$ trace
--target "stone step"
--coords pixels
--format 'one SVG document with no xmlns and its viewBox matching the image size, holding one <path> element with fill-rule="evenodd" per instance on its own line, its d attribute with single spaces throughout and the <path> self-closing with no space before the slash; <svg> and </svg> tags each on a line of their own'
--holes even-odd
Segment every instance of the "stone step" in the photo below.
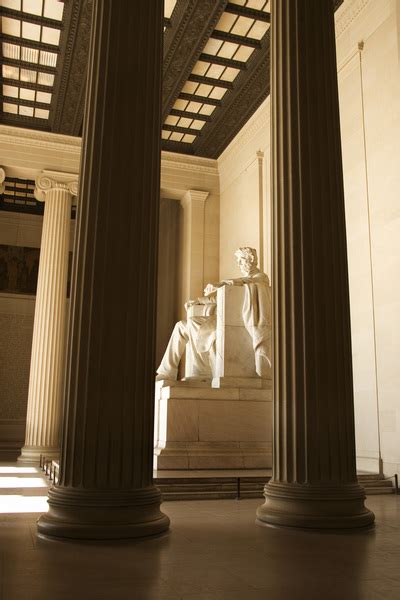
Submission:
<svg viewBox="0 0 400 600">
<path fill-rule="evenodd" d="M 181 500 L 222 499 L 233 499 L 238 497 L 238 485 L 237 478 L 215 477 L 199 478 L 177 477 L 161 478 L 155 479 L 155 484 L 159 487 L 164 501 Z M 367 495 L 386 494 L 390 494 L 394 493 L 394 488 L 391 480 L 386 480 L 376 475 L 368 475 L 367 476 L 361 475 L 358 479 L 365 489 Z M 240 477 L 240 498 L 262 498 L 264 486 L 270 478 L 268 477 Z"/>
</svg>

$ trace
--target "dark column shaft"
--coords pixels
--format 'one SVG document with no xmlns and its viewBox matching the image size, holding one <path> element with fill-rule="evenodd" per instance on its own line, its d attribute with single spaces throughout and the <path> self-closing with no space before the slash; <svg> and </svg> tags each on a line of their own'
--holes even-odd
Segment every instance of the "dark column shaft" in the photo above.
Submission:
<svg viewBox="0 0 400 600">
<path fill-rule="evenodd" d="M 133 537 L 158 533 L 168 528 L 168 518 L 159 511 L 160 495 L 152 483 L 154 363 L 158 222 L 160 178 L 160 117 L 163 11 L 163 2 L 144 2 L 95 0 L 83 149 L 80 197 L 69 338 L 65 415 L 62 449 L 60 483 L 49 491 L 50 512 L 39 519 L 38 532 L 61 537 L 104 538 Z"/>
<path fill-rule="evenodd" d="M 357 483 L 355 448 L 351 340 L 343 179 L 342 169 L 333 0 L 272 0 L 272 154 L 273 204 L 274 450 L 273 480 L 265 488 L 266 502 L 257 512 L 259 522 L 306 527 L 355 527 L 371 524 L 374 515 L 364 508 L 364 491 Z"/>
</svg>

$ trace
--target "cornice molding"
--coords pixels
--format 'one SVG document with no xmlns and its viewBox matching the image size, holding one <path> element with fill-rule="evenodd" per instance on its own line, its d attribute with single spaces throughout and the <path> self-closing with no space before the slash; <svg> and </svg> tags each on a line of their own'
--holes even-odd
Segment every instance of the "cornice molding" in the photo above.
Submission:
<svg viewBox="0 0 400 600">
<path fill-rule="evenodd" d="M 161 157 L 161 170 L 167 168 L 184 171 L 198 172 L 214 176 L 218 176 L 218 161 L 214 159 L 210 159 L 186 155 L 181 155 L 174 153 L 163 151 Z"/>
<path fill-rule="evenodd" d="M 339 9 L 336 15 L 335 24 L 336 38 L 340 37 L 357 17 L 362 10 L 369 4 L 371 0 L 346 0 Z"/>
<path fill-rule="evenodd" d="M 199 202 L 202 204 L 204 204 L 209 196 L 210 192 L 209 191 L 195 190 L 187 190 L 181 199 L 180 202 L 183 207 L 185 207 L 189 204 L 193 204 L 193 202 Z"/>
<path fill-rule="evenodd" d="M 7 143 L 19 146 L 26 146 L 28 141 L 30 146 L 48 149 L 55 149 L 66 152 L 80 153 L 81 149 L 81 138 L 52 133 L 20 128 L 4 125 L 0 125 L 0 144 Z"/>
</svg>

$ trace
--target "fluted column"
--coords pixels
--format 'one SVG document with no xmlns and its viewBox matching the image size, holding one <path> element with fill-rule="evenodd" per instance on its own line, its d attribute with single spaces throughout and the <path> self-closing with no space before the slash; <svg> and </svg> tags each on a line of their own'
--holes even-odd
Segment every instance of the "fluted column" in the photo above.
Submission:
<svg viewBox="0 0 400 600">
<path fill-rule="evenodd" d="M 77 176 L 54 172 L 43 172 L 36 179 L 35 199 L 45 202 L 36 298 L 29 384 L 25 443 L 18 460 L 22 461 L 39 462 L 40 453 L 50 457 L 58 456 L 60 448 L 60 420 L 62 408 L 62 387 L 64 382 L 66 334 L 68 261 L 72 197 L 77 195 Z"/>
<path fill-rule="evenodd" d="M 41 534 L 60 537 L 94 539 L 131 538 L 162 533 L 168 528 L 169 520 L 160 510 L 160 492 L 152 483 L 154 402 L 154 364 L 160 170 L 160 122 L 163 2 L 144 2 L 96 0 L 93 4 L 93 24 L 83 145 L 81 187 L 71 299 L 71 316 L 69 333 L 65 409 L 59 483 L 49 491 L 49 512 L 38 520 L 38 529 Z"/>
<path fill-rule="evenodd" d="M 266 503 L 257 510 L 258 522 L 279 525 L 318 528 L 351 528 L 371 525 L 375 516 L 364 507 L 364 491 L 357 482 L 355 452 L 351 340 L 344 200 L 340 134 L 334 24 L 334 2 L 330 0 L 272 0 L 272 137 L 273 215 L 273 322 L 274 348 L 274 446 L 273 477 L 265 489 Z"/>
<path fill-rule="evenodd" d="M 5 182 L 6 174 L 3 168 L 0 167 L 0 194 L 2 194 L 5 190 Z"/>
</svg>

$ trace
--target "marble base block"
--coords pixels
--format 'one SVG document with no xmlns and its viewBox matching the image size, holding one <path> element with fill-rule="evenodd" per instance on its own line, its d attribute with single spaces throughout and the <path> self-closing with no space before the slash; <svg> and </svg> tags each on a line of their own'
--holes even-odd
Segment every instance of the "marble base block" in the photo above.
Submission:
<svg viewBox="0 0 400 600">
<path fill-rule="evenodd" d="M 272 396 L 271 383 L 266 387 L 226 387 L 215 388 L 192 385 L 188 381 L 163 384 L 159 381 L 156 387 L 156 414 L 154 468 L 158 470 L 193 469 L 269 468 L 272 463 Z"/>
</svg>

